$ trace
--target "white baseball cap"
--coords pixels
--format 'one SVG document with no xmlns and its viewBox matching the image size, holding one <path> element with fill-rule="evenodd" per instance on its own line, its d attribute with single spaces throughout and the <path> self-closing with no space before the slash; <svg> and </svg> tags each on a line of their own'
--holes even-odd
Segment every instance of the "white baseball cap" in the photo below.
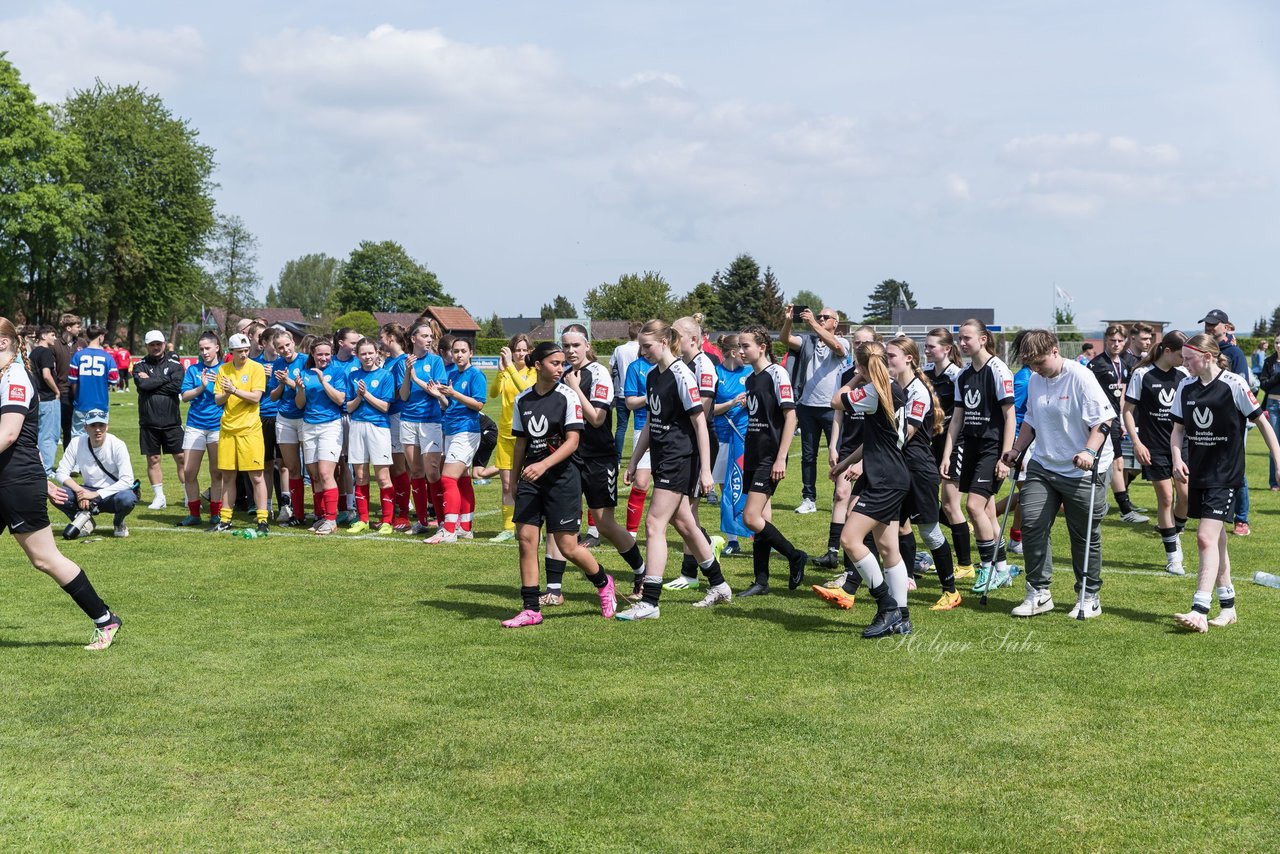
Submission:
<svg viewBox="0 0 1280 854">
<path fill-rule="evenodd" d="M 166 339 L 164 333 L 159 330 L 152 330 L 147 332 L 144 338 L 144 344 L 159 343 L 164 343 Z"/>
<path fill-rule="evenodd" d="M 246 335 L 237 333 L 231 336 L 228 343 L 228 350 L 249 349 L 251 346 L 249 339 Z"/>
</svg>

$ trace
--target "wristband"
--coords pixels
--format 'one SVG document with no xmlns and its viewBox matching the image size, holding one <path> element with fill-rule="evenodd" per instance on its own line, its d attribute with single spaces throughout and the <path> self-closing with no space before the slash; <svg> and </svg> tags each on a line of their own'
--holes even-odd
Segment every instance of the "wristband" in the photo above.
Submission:
<svg viewBox="0 0 1280 854">
<path fill-rule="evenodd" d="M 1097 459 L 1099 455 L 1099 452 L 1087 446 L 1083 450 L 1088 453 L 1095 459 Z"/>
</svg>

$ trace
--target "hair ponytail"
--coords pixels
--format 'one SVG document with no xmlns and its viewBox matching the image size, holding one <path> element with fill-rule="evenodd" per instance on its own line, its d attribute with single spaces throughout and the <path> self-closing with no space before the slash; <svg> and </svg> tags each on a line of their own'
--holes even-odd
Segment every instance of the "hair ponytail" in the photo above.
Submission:
<svg viewBox="0 0 1280 854">
<path fill-rule="evenodd" d="M 1141 360 L 1134 369 L 1154 364 L 1165 352 L 1171 349 L 1180 349 L 1189 342 L 1187 336 L 1179 330 L 1172 330 L 1164 335 L 1160 341 L 1155 344 Z"/>
<path fill-rule="evenodd" d="M 739 338 L 739 342 L 743 338 L 752 338 L 758 346 L 762 348 L 771 363 L 774 362 L 772 347 L 772 337 L 768 329 L 761 324 L 754 324 L 741 331 Z"/>
<path fill-rule="evenodd" d="M 563 352 L 563 348 L 557 343 L 548 341 L 544 341 L 539 344 L 524 357 L 526 367 L 533 368 L 539 362 L 543 361 L 550 355 Z"/>
<path fill-rule="evenodd" d="M 1194 336 L 1184 342 L 1183 346 L 1198 350 L 1212 356 L 1220 369 L 1225 370 L 1230 366 L 1227 359 L 1221 352 L 1219 343 L 1210 335 L 1202 333 Z"/>
<path fill-rule="evenodd" d="M 918 346 L 913 339 L 903 334 L 893 339 L 890 343 L 899 348 L 906 356 L 910 358 L 914 377 L 922 383 L 928 391 L 932 402 L 932 423 L 929 435 L 934 436 L 941 434 L 945 418 L 942 407 L 932 383 L 921 369 Z"/>
<path fill-rule="evenodd" d="M 869 342 L 856 350 L 857 362 L 864 375 L 876 390 L 880 403 L 880 411 L 891 428 L 896 431 L 898 427 L 892 396 L 892 379 L 889 372 L 884 346 L 878 342 Z"/>
<path fill-rule="evenodd" d="M 953 335 L 949 328 L 940 326 L 932 329 L 927 333 L 927 337 L 934 337 L 938 338 L 941 344 L 947 348 L 947 358 L 948 362 L 958 365 L 962 364 L 962 357 L 955 343 Z"/>
<path fill-rule="evenodd" d="M 679 334 L 675 328 L 660 319 L 651 319 L 642 326 L 640 334 L 649 335 L 664 341 L 672 355 L 678 358 L 680 354 L 679 347 Z"/>
<path fill-rule="evenodd" d="M 0 317 L 0 338 L 7 338 L 12 342 L 13 354 L 13 362 L 21 362 L 33 385 L 38 389 L 37 378 L 24 347 L 24 342 L 16 327 L 8 318 Z"/>
<path fill-rule="evenodd" d="M 970 318 L 962 323 L 961 327 L 969 327 L 975 330 L 981 336 L 985 339 L 983 346 L 987 353 L 992 356 L 996 355 L 995 344 L 993 337 L 983 321 L 974 318 Z"/>
</svg>

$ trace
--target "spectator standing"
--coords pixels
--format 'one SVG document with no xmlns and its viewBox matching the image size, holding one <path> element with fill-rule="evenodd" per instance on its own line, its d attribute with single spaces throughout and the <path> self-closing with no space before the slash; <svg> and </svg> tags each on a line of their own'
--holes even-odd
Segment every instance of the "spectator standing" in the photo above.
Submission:
<svg viewBox="0 0 1280 854">
<path fill-rule="evenodd" d="M 839 378 L 850 351 L 849 341 L 835 334 L 839 321 L 839 313 L 831 308 L 823 308 L 816 317 L 810 308 L 803 307 L 799 317 L 792 317 L 795 306 L 787 305 L 780 338 L 796 356 L 791 375 L 796 397 L 801 440 L 802 501 L 795 511 L 803 514 L 816 512 L 816 473 L 819 435 L 824 435 L 830 445 L 834 414 L 831 404 L 837 390 Z M 808 324 L 810 332 L 793 335 L 792 328 L 794 319 Z"/>
<path fill-rule="evenodd" d="M 166 508 L 167 502 L 163 485 L 162 454 L 173 455 L 181 483 L 184 469 L 182 451 L 183 432 L 179 399 L 185 372 L 178 357 L 167 348 L 164 334 L 159 330 L 150 330 L 144 337 L 147 355 L 137 364 L 135 372 L 135 387 L 138 395 L 140 451 L 147 459 L 147 475 L 153 491 L 153 498 L 148 507 L 154 510 Z"/>
<path fill-rule="evenodd" d="M 1094 357 L 1094 345 L 1089 342 L 1085 342 L 1082 346 L 1080 355 L 1076 357 L 1076 361 L 1081 364 L 1087 366 Z"/>
<path fill-rule="evenodd" d="M 103 348 L 106 330 L 99 326 L 92 326 L 87 331 L 87 346 L 73 354 L 68 373 L 68 378 L 73 400 L 72 425 L 72 437 L 84 434 L 85 413 L 95 410 L 107 411 L 109 407 L 109 395 L 119 376 L 114 357 Z"/>
<path fill-rule="evenodd" d="M 64 448 L 69 444 L 71 433 L 73 403 L 69 381 L 69 368 L 72 357 L 76 351 L 76 340 L 82 331 L 82 323 L 79 317 L 70 313 L 60 316 L 58 338 L 53 347 L 56 363 L 59 388 L 59 399 L 61 410 L 61 422 L 62 444 Z"/>
<path fill-rule="evenodd" d="M 39 406 L 39 429 L 38 442 L 40 454 L 47 476 L 52 476 L 56 466 L 56 457 L 61 417 L 60 390 L 57 375 L 57 359 L 54 347 L 58 339 L 57 330 L 50 326 L 43 326 L 36 332 L 36 346 L 31 350 L 30 357 L 33 373 L 31 380 L 38 390 Z"/>
<path fill-rule="evenodd" d="M 1204 326 L 1205 334 L 1212 336 L 1219 346 L 1221 356 L 1227 360 L 1227 370 L 1240 376 L 1248 387 L 1250 383 L 1248 359 L 1237 344 L 1233 333 L 1235 328 L 1224 311 L 1220 309 L 1212 309 L 1200 321 Z M 1235 492 L 1234 521 L 1232 531 L 1235 535 L 1246 536 L 1251 534 L 1249 519 L 1250 502 L 1248 481 L 1246 474 L 1241 487 Z"/>
<path fill-rule="evenodd" d="M 116 390 L 122 392 L 127 391 L 132 361 L 132 355 L 123 340 L 118 340 L 112 353 L 117 368 L 118 378 Z"/>
<path fill-rule="evenodd" d="M 1263 361 L 1257 374 L 1260 390 L 1266 395 L 1264 404 L 1266 415 L 1274 431 L 1280 431 L 1280 365 L 1277 360 L 1277 356 L 1280 352 L 1280 334 L 1274 339 L 1272 351 Z M 1274 460 L 1269 463 L 1269 486 L 1272 491 L 1280 491 L 1280 482 L 1277 478 L 1277 472 Z M 1259 341 L 1259 352 L 1265 351 L 1264 341 Z"/>
<path fill-rule="evenodd" d="M 130 536 L 124 520 L 135 507 L 134 479 L 130 456 L 125 442 L 108 433 L 108 416 L 105 410 L 95 409 L 84 413 L 85 433 L 74 437 L 59 463 L 55 477 L 67 490 L 67 500 L 57 505 L 72 521 L 63 534 L 69 540 L 93 529 L 86 524 L 99 511 L 113 513 L 114 536 L 120 538 Z M 84 485 L 77 483 L 72 476 L 73 471 L 80 472 Z"/>
<path fill-rule="evenodd" d="M 631 410 L 627 406 L 624 392 L 625 382 L 630 365 L 639 357 L 639 347 L 637 339 L 643 324 L 639 322 L 630 322 L 628 329 L 629 341 L 614 349 L 609 362 L 609 366 L 615 392 L 614 411 L 616 418 L 615 434 L 614 438 L 617 454 L 621 459 L 630 414 Z M 636 429 L 637 434 L 642 427 L 638 425 Z"/>
</svg>

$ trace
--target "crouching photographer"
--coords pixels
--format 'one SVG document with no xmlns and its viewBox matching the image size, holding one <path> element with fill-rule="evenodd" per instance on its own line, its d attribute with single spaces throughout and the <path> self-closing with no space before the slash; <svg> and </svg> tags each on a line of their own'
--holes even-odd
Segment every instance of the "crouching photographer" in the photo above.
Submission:
<svg viewBox="0 0 1280 854">
<path fill-rule="evenodd" d="M 56 472 L 56 480 L 66 488 L 67 500 L 56 505 L 72 520 L 63 533 L 65 539 L 74 539 L 91 534 L 95 527 L 94 517 L 101 512 L 114 514 L 114 537 L 126 537 L 130 534 L 124 521 L 137 502 L 138 483 L 134 478 L 129 452 L 123 441 L 108 433 L 108 414 L 102 410 L 92 410 L 85 415 L 85 434 L 73 438 L 67 447 Z M 77 483 L 72 477 L 72 472 L 79 470 L 84 484 Z"/>
</svg>

